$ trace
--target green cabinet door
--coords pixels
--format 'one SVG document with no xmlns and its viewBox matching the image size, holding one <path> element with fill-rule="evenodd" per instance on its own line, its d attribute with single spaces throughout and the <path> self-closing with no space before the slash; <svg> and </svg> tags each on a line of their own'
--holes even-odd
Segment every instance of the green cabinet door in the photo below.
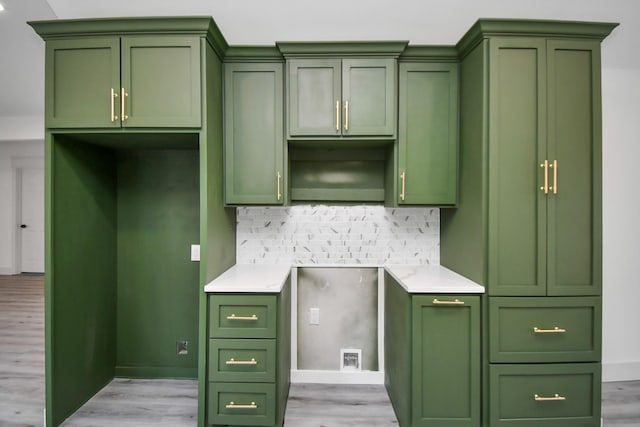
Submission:
<svg viewBox="0 0 640 427">
<path fill-rule="evenodd" d="M 414 295 L 412 299 L 413 346 L 412 355 L 412 426 L 443 427 L 476 427 L 480 425 L 480 296 L 468 296 Z"/>
<path fill-rule="evenodd" d="M 395 59 L 347 59 L 325 58 L 323 59 L 293 59 L 288 61 L 288 105 L 289 137 L 379 136 L 391 137 L 395 135 L 396 109 L 395 90 L 396 82 Z"/>
<path fill-rule="evenodd" d="M 398 165 L 399 174 L 398 178 L 397 203 L 411 205 L 433 205 L 450 206 L 456 204 L 457 186 L 458 87 L 457 64 L 409 63 L 400 63 L 399 68 L 399 90 Z"/>
<path fill-rule="evenodd" d="M 549 295 L 599 295 L 601 291 L 601 234 L 601 139 L 600 58 L 599 41 L 587 41 L 548 40 L 547 45 L 548 121 L 548 159 L 557 165 L 556 170 L 549 170 L 549 180 L 554 189 L 548 197 L 548 262 L 547 271 Z"/>
<path fill-rule="evenodd" d="M 121 63 L 122 89 L 125 94 L 124 104 L 125 108 L 122 118 L 122 126 L 129 127 L 201 127 L 201 108 L 200 95 L 201 91 L 200 38 L 191 36 L 122 36 L 122 58 Z"/>
<path fill-rule="evenodd" d="M 132 127 L 159 128 L 201 126 L 201 106 L 200 97 L 201 87 L 200 38 L 193 36 L 127 36 L 123 37 L 98 37 L 48 41 L 46 49 L 46 127 L 51 128 L 109 128 Z"/>
<path fill-rule="evenodd" d="M 283 152 L 284 148 L 283 125 L 283 78 L 282 63 L 229 63 L 225 65 L 224 96 L 225 115 L 224 122 L 225 174 L 225 200 L 227 204 L 282 204 L 284 199 L 283 170 Z"/>
<path fill-rule="evenodd" d="M 97 37 L 48 41 L 46 45 L 45 72 L 45 124 L 47 128 L 99 128 L 120 127 L 120 41 L 118 37 Z"/>
<path fill-rule="evenodd" d="M 525 38 L 496 38 L 490 40 L 489 64 L 490 68 L 489 123 L 489 201 L 488 290 L 490 295 L 546 295 L 546 213 L 547 196 L 538 188 L 544 172 L 539 166 L 542 159 L 546 159 L 546 130 L 544 117 L 546 92 L 545 39 Z"/>
<path fill-rule="evenodd" d="M 293 59 L 288 62 L 288 105 L 289 135 L 294 136 L 335 136 L 341 134 L 341 61 L 337 59 Z"/>
<path fill-rule="evenodd" d="M 342 59 L 342 83 L 343 117 L 342 131 L 343 135 L 356 136 L 386 136 L 391 137 L 395 135 L 396 111 L 395 91 L 396 85 L 396 64 L 394 59 Z"/>
<path fill-rule="evenodd" d="M 601 291 L 601 173 L 600 106 L 599 43 L 592 41 L 572 41 L 536 39 L 498 38 L 490 40 L 489 187 L 489 295 L 598 295 Z"/>
</svg>

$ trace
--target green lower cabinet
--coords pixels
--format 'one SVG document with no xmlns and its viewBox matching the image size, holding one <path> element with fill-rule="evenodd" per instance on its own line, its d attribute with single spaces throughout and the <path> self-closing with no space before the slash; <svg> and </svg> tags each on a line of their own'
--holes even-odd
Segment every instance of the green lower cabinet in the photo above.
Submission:
<svg viewBox="0 0 640 427">
<path fill-rule="evenodd" d="M 211 339 L 209 346 L 209 381 L 245 382 L 274 382 L 276 375 L 276 341 L 264 339 L 259 340 L 251 339 Z"/>
<path fill-rule="evenodd" d="M 489 369 L 490 395 L 489 414 L 491 427 L 595 427 L 600 426 L 601 365 L 597 363 L 584 363 L 582 364 L 547 364 L 491 365 Z"/>
<path fill-rule="evenodd" d="M 476 427 L 480 425 L 480 298 L 476 296 L 428 295 L 413 295 L 412 300 L 413 347 L 412 354 L 412 427 Z"/>
</svg>

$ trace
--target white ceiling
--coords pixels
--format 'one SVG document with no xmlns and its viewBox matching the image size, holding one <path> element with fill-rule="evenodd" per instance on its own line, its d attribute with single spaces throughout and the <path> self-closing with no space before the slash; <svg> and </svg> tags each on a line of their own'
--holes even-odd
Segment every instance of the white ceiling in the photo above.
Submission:
<svg viewBox="0 0 640 427">
<path fill-rule="evenodd" d="M 637 53 L 640 36 L 640 0 L 356 0 L 180 0 L 173 2 L 162 0 L 0 0 L 6 10 L 0 14 L 0 117 L 41 115 L 43 110 L 43 92 L 44 44 L 25 21 L 45 19 L 125 16 L 198 15 L 212 16 L 231 45 L 260 44 L 272 45 L 275 41 L 312 40 L 407 40 L 414 44 L 455 44 L 469 27 L 480 17 L 502 17 L 607 21 L 620 22 L 621 26 L 607 39 L 603 55 L 603 66 L 640 68 L 640 57 Z"/>
</svg>

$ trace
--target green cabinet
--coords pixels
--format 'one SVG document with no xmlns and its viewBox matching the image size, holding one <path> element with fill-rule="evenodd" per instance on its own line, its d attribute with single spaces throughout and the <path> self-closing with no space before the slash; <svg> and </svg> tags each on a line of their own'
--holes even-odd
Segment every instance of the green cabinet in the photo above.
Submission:
<svg viewBox="0 0 640 427">
<path fill-rule="evenodd" d="M 430 205 L 451 206 L 456 204 L 457 190 L 458 101 L 458 72 L 456 63 L 448 63 L 400 62 L 399 67 L 399 95 L 398 158 L 398 185 L 396 202 L 401 205 Z"/>
<path fill-rule="evenodd" d="M 386 272 L 385 280 L 385 385 L 401 427 L 476 427 L 480 425 L 481 390 L 480 381 L 481 352 L 480 347 L 480 297 L 467 295 L 443 295 L 409 294 Z"/>
<path fill-rule="evenodd" d="M 45 121 L 48 128 L 156 128 L 185 127 L 199 128 L 201 124 L 201 70 L 200 37 L 172 35 L 133 35 L 118 37 L 94 37 L 62 39 L 49 41 L 46 47 Z"/>
<path fill-rule="evenodd" d="M 391 137 L 395 136 L 396 120 L 396 63 L 395 59 L 379 58 L 334 58 L 308 59 L 288 59 L 288 101 L 287 105 L 290 137 L 378 136 Z"/>
<path fill-rule="evenodd" d="M 288 279 L 283 289 L 279 294 L 233 294 L 215 293 L 209 294 L 209 341 L 207 361 L 208 378 L 206 405 L 206 425 L 221 426 L 259 426 L 282 427 L 289 388 L 290 362 L 290 283 Z"/>
<path fill-rule="evenodd" d="M 490 295 L 599 295 L 601 288 L 601 166 L 599 41 L 582 41 L 535 38 L 496 38 L 489 41 L 489 189 L 489 218 L 488 277 Z"/>
<path fill-rule="evenodd" d="M 462 57 L 460 67 L 460 179 L 458 209 L 441 212 L 441 263 L 487 287 L 484 344 L 485 348 L 484 423 L 490 426 L 599 426 L 601 339 L 601 145 L 600 44 L 616 24 L 503 20 L 480 20 L 459 43 Z"/>
<path fill-rule="evenodd" d="M 225 202 L 230 205 L 239 204 L 283 204 L 285 198 L 284 191 L 284 143 L 283 72 L 281 63 L 226 63 L 224 74 L 224 106 L 225 188 Z"/>
</svg>

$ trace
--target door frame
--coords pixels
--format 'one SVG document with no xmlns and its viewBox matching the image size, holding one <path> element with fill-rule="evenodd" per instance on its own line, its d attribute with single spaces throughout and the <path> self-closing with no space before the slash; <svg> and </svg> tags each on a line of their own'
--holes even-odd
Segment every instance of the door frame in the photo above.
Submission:
<svg viewBox="0 0 640 427">
<path fill-rule="evenodd" d="M 12 240 L 13 255 L 9 274 L 20 274 L 22 261 L 21 250 L 21 241 L 19 231 L 19 221 L 21 217 L 22 201 L 22 170 L 27 169 L 42 169 L 44 172 L 44 157 L 40 156 L 16 156 L 11 158 L 11 166 L 13 182 L 13 194 L 12 201 L 13 205 L 11 223 L 14 226 L 9 238 Z"/>
</svg>

